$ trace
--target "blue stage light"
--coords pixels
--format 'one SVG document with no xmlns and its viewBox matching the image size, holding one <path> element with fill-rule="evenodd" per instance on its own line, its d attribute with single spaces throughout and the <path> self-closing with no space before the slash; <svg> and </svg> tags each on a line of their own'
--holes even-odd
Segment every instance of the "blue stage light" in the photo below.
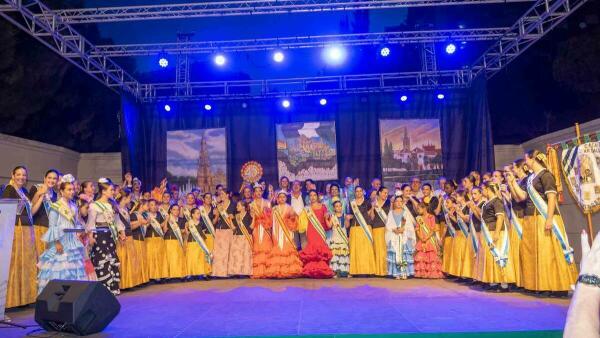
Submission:
<svg viewBox="0 0 600 338">
<path fill-rule="evenodd" d="M 290 107 L 291 103 L 288 99 L 283 99 L 285 100 L 282 100 L 281 104 L 283 108 L 287 108 L 286 109 Z"/>
<path fill-rule="evenodd" d="M 438 94 L 437 95 L 437 99 L 442 100 L 445 98 L 445 95 L 441 93 L 440 93 Z"/>
<path fill-rule="evenodd" d="M 389 56 L 391 51 L 390 50 L 388 47 L 384 47 L 380 49 L 380 54 L 382 57 L 386 57 Z"/>
<path fill-rule="evenodd" d="M 210 111 L 212 108 L 213 107 L 209 104 L 205 104 L 204 107 L 204 108 L 206 111 Z"/>
<path fill-rule="evenodd" d="M 403 102 L 407 101 L 408 97 L 406 95 L 402 95 L 400 99 L 402 102 Z"/>
<path fill-rule="evenodd" d="M 164 105 L 164 109 L 166 112 L 170 112 L 171 110 L 171 109 L 170 105 L 166 104 Z"/>
<path fill-rule="evenodd" d="M 165 68 L 167 67 L 169 63 L 167 58 L 165 57 L 161 57 L 158 62 L 160 67 Z"/>
<path fill-rule="evenodd" d="M 224 66 L 226 62 L 226 59 L 224 55 L 222 54 L 217 54 L 214 58 L 214 63 L 218 66 Z"/>
<path fill-rule="evenodd" d="M 273 53 L 273 60 L 278 63 L 280 63 L 284 61 L 285 57 L 284 53 L 281 51 L 275 51 L 277 52 Z"/>
<path fill-rule="evenodd" d="M 330 46 L 325 49 L 323 55 L 326 62 L 333 65 L 337 65 L 341 64 L 345 61 L 346 57 L 346 51 L 343 47 L 339 46 Z"/>
<path fill-rule="evenodd" d="M 445 49 L 446 53 L 451 55 L 452 54 L 456 51 L 456 45 L 454 43 L 450 43 L 446 45 Z"/>
<path fill-rule="evenodd" d="M 319 101 L 320 105 L 325 106 L 327 103 L 327 99 L 323 98 L 322 97 Z"/>
</svg>

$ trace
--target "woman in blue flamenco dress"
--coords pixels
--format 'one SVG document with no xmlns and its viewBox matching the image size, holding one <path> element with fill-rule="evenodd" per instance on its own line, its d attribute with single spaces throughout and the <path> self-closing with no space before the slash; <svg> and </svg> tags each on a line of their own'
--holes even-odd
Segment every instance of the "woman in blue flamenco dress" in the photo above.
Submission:
<svg viewBox="0 0 600 338">
<path fill-rule="evenodd" d="M 78 211 L 76 205 L 71 201 L 75 193 L 72 177 L 71 175 L 65 175 L 60 185 L 61 198 L 56 202 L 51 205 L 49 216 L 49 228 L 42 238 L 45 243 L 47 248 L 39 258 L 38 291 L 38 295 L 43 290 L 50 280 L 56 279 L 67 280 L 88 280 L 85 268 L 85 249 L 78 237 L 84 231 L 79 219 Z"/>
</svg>

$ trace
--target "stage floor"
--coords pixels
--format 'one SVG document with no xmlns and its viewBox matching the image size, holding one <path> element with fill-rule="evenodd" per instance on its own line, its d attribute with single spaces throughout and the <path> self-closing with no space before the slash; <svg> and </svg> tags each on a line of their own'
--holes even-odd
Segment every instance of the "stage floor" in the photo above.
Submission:
<svg viewBox="0 0 600 338">
<path fill-rule="evenodd" d="M 125 292 L 119 298 L 122 308 L 118 317 L 98 337 L 208 337 L 237 336 L 381 334 L 416 333 L 563 330 L 569 299 L 541 299 L 517 293 L 493 294 L 473 290 L 466 286 L 443 280 L 401 280 L 356 278 L 335 280 L 217 280 L 155 285 Z M 33 308 L 10 310 L 8 314 L 15 323 L 33 325 Z M 1 329 L 1 337 L 22 337 L 36 328 L 24 329 Z"/>
</svg>

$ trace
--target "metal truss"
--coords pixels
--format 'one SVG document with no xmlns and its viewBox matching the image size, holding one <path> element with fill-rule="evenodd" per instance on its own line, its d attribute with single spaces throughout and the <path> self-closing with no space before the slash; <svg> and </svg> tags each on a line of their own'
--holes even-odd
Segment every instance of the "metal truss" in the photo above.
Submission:
<svg viewBox="0 0 600 338">
<path fill-rule="evenodd" d="M 496 40 L 500 38 L 508 39 L 514 37 L 512 34 L 505 35 L 509 27 L 494 27 L 490 28 L 414 31 L 328 35 L 254 39 L 215 41 L 184 42 L 170 43 L 142 44 L 104 45 L 97 46 L 98 52 L 103 55 L 114 57 L 149 55 L 156 55 L 162 53 L 178 54 L 183 53 L 192 54 L 213 53 L 217 51 L 224 52 L 242 52 L 266 50 L 281 49 L 314 48 L 323 47 L 333 43 L 346 46 L 392 44 L 429 43 L 451 41 L 485 41 Z"/>
<path fill-rule="evenodd" d="M 437 61 L 436 57 L 435 44 L 431 42 L 427 42 L 422 45 L 421 49 L 422 63 L 422 70 L 425 72 L 437 72 Z M 430 83 L 429 84 L 434 86 L 438 84 L 438 81 L 437 77 L 431 77 L 426 80 Z"/>
<path fill-rule="evenodd" d="M 111 88 L 121 88 L 137 96 L 139 83 L 113 61 L 98 51 L 95 46 L 88 41 L 68 24 L 67 24 L 53 11 L 37 0 L 2 0 L 5 4 L 0 7 L 0 15 L 13 24 L 30 35 L 55 52 L 105 85 Z"/>
<path fill-rule="evenodd" d="M 538 0 L 506 33 L 506 35 L 501 38 L 484 53 L 478 60 L 473 63 L 472 68 L 474 78 L 483 73 L 489 79 L 499 71 L 506 66 L 570 15 L 574 11 L 588 1 L 586 0 Z"/>
<path fill-rule="evenodd" d="M 341 11 L 419 7 L 441 6 L 448 5 L 468 5 L 506 3 L 529 2 L 533 0 L 251 0 L 217 1 L 213 0 L 195 3 L 148 5 L 92 8 L 66 9 L 58 12 L 65 22 L 74 24 L 108 22 L 190 18 L 247 15 L 275 14 L 292 13 Z"/>
<path fill-rule="evenodd" d="M 462 88 L 467 87 L 472 78 L 471 70 L 455 70 L 428 72 L 409 72 L 316 77 L 263 80 L 216 81 L 202 82 L 190 82 L 186 90 L 190 94 L 185 96 L 177 95 L 180 88 L 174 83 L 142 84 L 140 90 L 140 100 L 147 102 L 162 100 L 173 101 L 207 99 L 215 100 L 230 99 L 277 97 L 287 97 L 350 93 L 383 92 L 389 92 L 405 90 L 419 90 L 449 88 Z M 437 84 L 431 84 L 430 78 L 436 78 Z"/>
</svg>

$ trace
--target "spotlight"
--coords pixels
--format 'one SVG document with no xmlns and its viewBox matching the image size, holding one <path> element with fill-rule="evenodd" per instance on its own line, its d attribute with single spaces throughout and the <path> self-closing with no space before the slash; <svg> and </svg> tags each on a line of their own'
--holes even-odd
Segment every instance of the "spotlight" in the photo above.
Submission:
<svg viewBox="0 0 600 338">
<path fill-rule="evenodd" d="M 285 57 L 284 53 L 281 51 L 276 51 L 273 55 L 273 60 L 278 63 L 284 62 L 283 61 Z"/>
<path fill-rule="evenodd" d="M 323 98 L 322 97 L 319 101 L 319 104 L 323 106 L 325 106 L 327 103 L 327 99 Z"/>
<path fill-rule="evenodd" d="M 339 46 L 330 46 L 324 50 L 324 60 L 330 64 L 337 65 L 343 63 L 346 57 L 346 51 L 343 47 Z"/>
<path fill-rule="evenodd" d="M 445 95 L 441 93 L 440 93 L 438 94 L 437 95 L 437 99 L 442 100 L 445 98 Z"/>
<path fill-rule="evenodd" d="M 403 102 L 407 101 L 408 97 L 406 95 L 402 95 L 400 98 L 401 101 Z"/>
<path fill-rule="evenodd" d="M 204 108 L 206 111 L 210 111 L 212 108 L 213 107 L 209 104 L 205 104 L 204 107 Z"/>
<path fill-rule="evenodd" d="M 214 61 L 217 66 L 221 66 L 225 65 L 226 61 L 226 59 L 224 55 L 222 54 L 218 54 L 214 57 Z"/>
<path fill-rule="evenodd" d="M 160 67 L 165 68 L 167 67 L 169 63 L 167 58 L 163 56 L 164 57 L 160 57 L 158 62 Z"/>
<path fill-rule="evenodd" d="M 166 112 L 170 112 L 171 110 L 171 109 L 170 105 L 166 104 L 164 105 L 164 109 Z"/>
<path fill-rule="evenodd" d="M 456 49 L 456 45 L 454 43 L 450 43 L 446 45 L 445 49 L 446 53 L 450 55 L 454 53 L 455 53 Z"/>
<path fill-rule="evenodd" d="M 291 104 L 289 100 L 288 99 L 284 99 L 281 103 L 282 107 L 287 109 L 288 108 L 289 108 Z"/>
<path fill-rule="evenodd" d="M 381 47 L 380 54 L 382 57 L 386 57 L 390 55 L 390 49 L 387 47 L 383 47 L 382 49 Z"/>
</svg>

